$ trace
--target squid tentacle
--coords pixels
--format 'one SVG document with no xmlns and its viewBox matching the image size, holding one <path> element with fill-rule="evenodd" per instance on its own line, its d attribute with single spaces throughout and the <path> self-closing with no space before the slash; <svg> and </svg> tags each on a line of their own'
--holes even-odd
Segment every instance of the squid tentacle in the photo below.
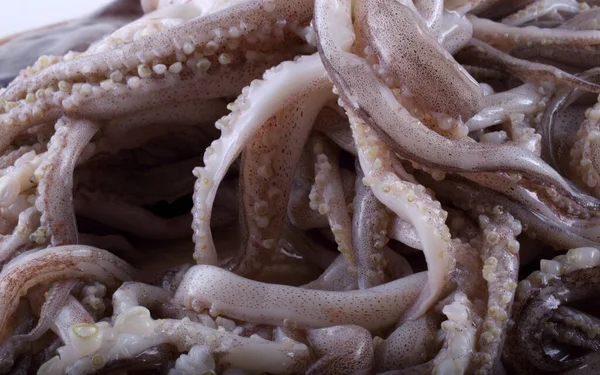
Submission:
<svg viewBox="0 0 600 375">
<path fill-rule="evenodd" d="M 324 140 L 322 136 L 314 135 L 311 141 L 311 145 L 315 167 L 315 182 L 309 195 L 311 209 L 316 210 L 321 214 L 327 216 L 330 228 L 333 234 L 339 250 L 347 259 L 350 267 L 349 272 L 356 275 L 357 255 L 353 243 L 352 222 L 346 203 L 339 166 L 339 151 L 335 149 Z"/>
<path fill-rule="evenodd" d="M 376 130 L 384 140 L 395 146 L 394 150 L 401 156 L 421 164 L 454 172 L 499 171 L 518 171 L 537 181 L 554 186 L 572 197 L 586 207 L 596 210 L 598 206 L 597 200 L 578 191 L 553 169 L 532 153 L 519 147 L 506 145 L 499 146 L 462 140 L 451 140 L 445 138 L 424 126 L 404 109 L 387 86 L 381 84 L 365 60 L 348 51 L 354 38 L 348 5 L 345 5 L 346 11 L 340 14 L 345 20 L 332 25 L 328 14 L 341 11 L 332 9 L 333 5 L 321 4 L 318 0 L 315 4 L 315 23 L 319 52 L 332 81 L 341 93 L 341 100 Z M 344 9 L 343 2 L 335 1 L 339 9 Z"/>
<path fill-rule="evenodd" d="M 242 278 L 232 273 L 213 266 L 204 265 L 191 268 L 187 273 L 175 296 L 175 302 L 197 311 L 209 308 L 212 315 L 222 314 L 253 323 L 282 325 L 292 327 L 306 327 L 319 328 L 337 325 L 357 325 L 372 330 L 391 326 L 410 308 L 415 301 L 426 277 L 425 273 L 416 274 L 370 289 L 339 292 L 307 289 L 281 285 L 267 284 Z"/>
<path fill-rule="evenodd" d="M 48 291 L 46 300 L 42 306 L 39 319 L 37 324 L 27 335 L 19 335 L 13 336 L 13 340 L 35 341 L 45 334 L 64 306 L 72 290 L 78 284 L 78 280 L 74 279 L 67 279 L 69 280 L 60 281 L 53 284 Z"/>
<path fill-rule="evenodd" d="M 59 278 L 95 278 L 109 285 L 115 286 L 118 282 L 130 279 L 135 273 L 130 265 L 108 252 L 91 247 L 74 245 L 50 248 L 23 254 L 15 258 L 3 268 L 0 274 L 0 305 L 4 308 L 0 309 L 0 332 L 4 335 L 8 333 L 5 327 L 10 316 L 16 309 L 20 295 L 24 294 L 34 285 L 55 280 Z"/>
<path fill-rule="evenodd" d="M 79 241 L 72 203 L 73 177 L 74 168 L 84 148 L 98 130 L 98 126 L 90 121 L 74 120 L 67 118 L 62 118 L 56 125 L 57 131 L 50 142 L 45 160 L 41 163 L 36 172 L 40 181 L 38 185 L 38 197 L 35 204 L 37 209 L 42 213 L 40 221 L 42 227 L 47 228 L 46 235 L 50 237 L 50 245 L 55 246 L 75 244 Z"/>
<path fill-rule="evenodd" d="M 478 364 L 479 372 L 491 372 L 500 355 L 504 340 L 504 334 L 511 311 L 512 303 L 517 286 L 519 266 L 519 260 L 518 253 L 520 245 L 516 238 L 521 232 L 521 223 L 507 213 L 503 213 L 491 217 L 479 216 L 479 222 L 483 231 L 484 243 L 481 256 L 484 264 L 483 275 L 487 282 L 488 295 L 487 310 L 482 325 L 484 331 L 479 338 L 477 355 L 480 360 Z"/>
<path fill-rule="evenodd" d="M 325 73 L 317 55 L 299 58 L 296 62 L 287 62 L 266 72 L 262 81 L 254 81 L 232 105 L 233 112 L 217 122 L 216 126 L 222 130 L 221 138 L 213 142 L 205 153 L 205 166 L 196 168 L 193 173 L 197 178 L 194 193 L 193 221 L 194 239 L 196 246 L 194 257 L 201 264 L 218 264 L 218 258 L 212 240 L 212 236 L 209 226 L 212 205 L 216 191 L 228 168 L 241 152 L 245 143 L 254 136 L 260 127 L 277 111 L 302 94 L 305 87 L 305 80 L 313 81 L 322 79 Z M 304 81 L 295 80 L 297 84 L 289 85 L 297 74 L 303 75 Z"/>
<path fill-rule="evenodd" d="M 240 190 L 242 194 L 243 241 L 242 250 L 230 267 L 237 273 L 248 274 L 259 268 L 261 264 L 275 263 L 276 254 L 273 250 L 278 243 L 282 233 L 290 192 L 289 186 L 293 178 L 293 173 L 300 161 L 303 148 L 313 124 L 322 107 L 332 96 L 330 83 L 326 78 L 314 82 L 309 89 L 292 104 L 286 106 L 261 127 L 245 149 L 242 155 L 242 170 L 240 174 Z"/>
<path fill-rule="evenodd" d="M 388 224 L 388 214 L 384 205 L 379 202 L 369 187 L 364 185 L 363 180 L 365 176 L 360 167 L 360 163 L 356 163 L 357 176 L 356 179 L 356 195 L 354 199 L 353 222 L 353 231 L 352 235 L 354 247 L 356 249 L 357 257 L 358 284 L 360 288 L 364 289 L 379 285 L 383 283 L 385 278 L 384 269 L 385 270 L 383 249 L 388 240 L 387 236 Z"/>
<path fill-rule="evenodd" d="M 307 337 L 310 343 L 319 359 L 306 369 L 306 374 L 327 374 L 350 373 L 358 373 L 370 371 L 373 365 L 373 346 L 371 334 L 369 331 L 359 326 L 337 326 L 333 327 L 308 330 Z M 343 339 L 343 345 L 340 345 L 340 339 Z"/>
</svg>

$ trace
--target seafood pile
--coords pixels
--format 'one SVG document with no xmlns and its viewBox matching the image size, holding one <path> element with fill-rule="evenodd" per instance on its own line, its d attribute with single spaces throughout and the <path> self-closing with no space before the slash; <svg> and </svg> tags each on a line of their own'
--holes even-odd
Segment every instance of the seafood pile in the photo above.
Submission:
<svg viewBox="0 0 600 375">
<path fill-rule="evenodd" d="M 0 40 L 0 163 L 0 374 L 25 374 L 593 374 L 600 373 L 600 9 L 595 0 L 117 0 L 106 8 L 81 19 Z"/>
</svg>

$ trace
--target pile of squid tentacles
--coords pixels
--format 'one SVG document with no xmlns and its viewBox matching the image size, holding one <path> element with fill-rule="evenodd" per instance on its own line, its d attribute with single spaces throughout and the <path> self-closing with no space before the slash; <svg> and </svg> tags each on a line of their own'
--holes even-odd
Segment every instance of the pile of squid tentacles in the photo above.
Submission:
<svg viewBox="0 0 600 375">
<path fill-rule="evenodd" d="M 600 374 L 600 194 L 600 10 L 595 3 L 570 0 L 148 0 L 118 0 L 106 8 L 84 18 L 6 38 L 0 46 L 0 144 L 0 374 L 532 374 Z"/>
</svg>

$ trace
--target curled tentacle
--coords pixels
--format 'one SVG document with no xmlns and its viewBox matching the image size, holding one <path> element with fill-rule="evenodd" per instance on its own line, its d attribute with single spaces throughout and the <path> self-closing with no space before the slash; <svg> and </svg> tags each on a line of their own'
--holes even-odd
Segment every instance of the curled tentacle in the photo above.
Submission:
<svg viewBox="0 0 600 375">
<path fill-rule="evenodd" d="M 322 65 L 317 55 L 303 57 L 295 62 L 288 62 L 265 73 L 262 81 L 254 81 L 233 104 L 233 112 L 215 124 L 223 131 L 220 139 L 212 143 L 205 153 L 205 166 L 196 168 L 194 173 L 197 178 L 194 194 L 193 225 L 196 248 L 194 256 L 199 263 L 217 265 L 218 261 L 209 226 L 212 206 L 217 189 L 228 168 L 241 152 L 246 141 L 252 138 L 264 123 L 274 114 L 305 93 L 305 80 L 318 81 L 322 79 L 325 73 Z M 293 80 L 296 75 L 302 75 L 304 80 Z M 289 84 L 295 81 L 294 85 Z"/>
<path fill-rule="evenodd" d="M 519 371 L 555 371 L 560 369 L 565 370 L 580 366 L 585 361 L 585 357 L 571 357 L 563 361 L 553 358 L 545 351 L 542 336 L 544 332 L 542 328 L 554 314 L 556 309 L 568 303 L 573 303 L 588 298 L 596 298 L 600 281 L 598 274 L 598 262 L 590 261 L 589 256 L 581 257 L 592 252 L 582 249 L 578 251 L 571 250 L 567 257 L 542 263 L 543 270 L 552 273 L 542 273 L 538 276 L 551 275 L 561 276 L 546 279 L 536 288 L 530 288 L 534 279 L 530 276 L 531 280 L 525 280 L 529 286 L 519 286 L 520 292 L 525 298 L 519 308 L 515 328 L 509 330 L 505 350 L 505 356 L 510 359 L 510 363 Z M 507 350 L 510 345 L 518 344 L 521 351 L 515 351 L 513 347 Z M 596 249 L 592 254 L 598 253 Z M 568 266 L 572 264 L 575 268 Z"/>
<path fill-rule="evenodd" d="M 277 254 L 274 250 L 280 239 L 286 214 L 293 174 L 300 160 L 303 148 L 315 119 L 323 106 L 332 96 L 330 82 L 323 77 L 312 82 L 294 102 L 288 103 L 272 117 L 266 121 L 253 137 L 242 155 L 242 166 L 240 176 L 240 190 L 242 198 L 242 207 L 241 216 L 243 239 L 242 251 L 229 267 L 239 274 L 251 274 L 259 269 L 262 265 L 276 263 Z"/>
<path fill-rule="evenodd" d="M 216 363 L 208 347 L 204 345 L 195 345 L 189 350 L 187 354 L 181 354 L 177 359 L 174 368 L 169 372 L 178 375 L 183 375 L 199 373 L 214 373 Z"/>
<path fill-rule="evenodd" d="M 42 161 L 45 154 L 43 153 L 37 153 L 36 150 L 30 150 L 17 158 L 12 165 L 4 169 L 0 187 L 2 187 L 1 194 L 2 198 L 1 203 L 3 207 L 9 207 L 18 197 L 19 193 L 25 192 L 33 187 L 34 185 L 32 178 L 36 169 Z"/>
</svg>

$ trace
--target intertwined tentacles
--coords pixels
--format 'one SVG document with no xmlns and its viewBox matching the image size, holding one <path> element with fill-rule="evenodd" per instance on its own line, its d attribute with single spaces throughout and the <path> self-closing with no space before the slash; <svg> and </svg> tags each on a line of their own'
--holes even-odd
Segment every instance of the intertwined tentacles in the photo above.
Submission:
<svg viewBox="0 0 600 375">
<path fill-rule="evenodd" d="M 204 374 L 208 373 L 305 374 L 377 373 L 402 374 L 584 373 L 598 369 L 600 318 L 596 316 L 600 236 L 600 110 L 597 72 L 600 14 L 594 5 L 567 0 L 540 1 L 384 0 L 118 0 L 108 8 L 86 18 L 0 41 L 0 147 L 0 373 L 78 374 L 135 373 Z M 540 269 L 521 281 L 519 276 L 539 262 Z"/>
</svg>

